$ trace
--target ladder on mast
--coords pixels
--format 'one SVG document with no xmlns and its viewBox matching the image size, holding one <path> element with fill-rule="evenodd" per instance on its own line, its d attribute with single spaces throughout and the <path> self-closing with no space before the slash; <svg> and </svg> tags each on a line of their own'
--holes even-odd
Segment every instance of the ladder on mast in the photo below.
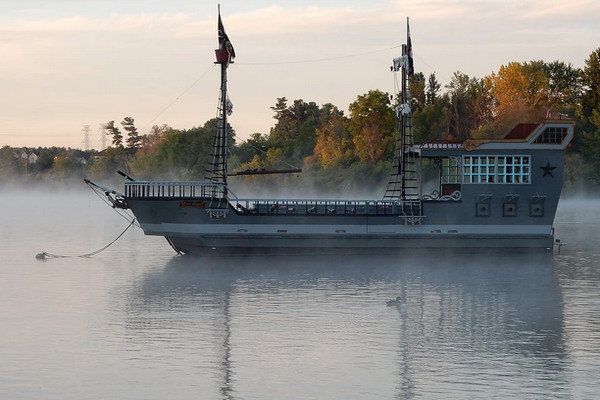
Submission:
<svg viewBox="0 0 600 400">
<path fill-rule="evenodd" d="M 412 115 L 410 103 L 411 98 L 408 87 L 408 79 L 412 74 L 412 48 L 407 19 L 407 44 L 402 44 L 402 56 L 393 60 L 393 71 L 402 71 L 402 81 L 401 104 L 397 106 L 395 110 L 397 121 L 396 135 L 392 170 L 389 177 L 388 184 L 383 199 L 386 200 L 416 200 L 420 199 L 420 190 L 418 156 L 413 150 L 414 146 L 414 140 L 412 126 Z"/>
</svg>

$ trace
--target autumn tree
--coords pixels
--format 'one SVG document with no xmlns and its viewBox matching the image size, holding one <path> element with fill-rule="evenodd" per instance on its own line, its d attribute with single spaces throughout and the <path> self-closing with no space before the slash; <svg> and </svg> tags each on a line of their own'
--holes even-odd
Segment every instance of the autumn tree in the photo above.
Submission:
<svg viewBox="0 0 600 400">
<path fill-rule="evenodd" d="M 350 116 L 349 131 L 351 133 L 356 155 L 360 161 L 366 162 L 374 164 L 386 157 L 390 157 L 393 150 L 395 117 L 394 113 L 390 105 L 390 95 L 379 90 L 371 90 L 366 94 L 358 96 L 357 100 L 349 105 Z"/>
<path fill-rule="evenodd" d="M 579 77 L 580 71 L 569 64 L 557 61 L 550 63 L 546 63 L 542 61 L 533 61 L 522 63 L 512 62 L 505 66 L 501 66 L 498 72 L 486 78 L 495 101 L 495 113 L 497 118 L 501 120 L 508 116 L 512 116 L 521 120 L 538 120 L 545 115 L 547 110 L 563 111 L 573 108 L 580 91 Z"/>
<path fill-rule="evenodd" d="M 348 166 L 354 159 L 354 147 L 352 137 L 348 129 L 349 121 L 336 107 L 331 108 L 330 117 L 316 132 L 317 137 L 314 152 L 314 158 L 323 168 L 327 168 L 335 166 Z"/>
</svg>

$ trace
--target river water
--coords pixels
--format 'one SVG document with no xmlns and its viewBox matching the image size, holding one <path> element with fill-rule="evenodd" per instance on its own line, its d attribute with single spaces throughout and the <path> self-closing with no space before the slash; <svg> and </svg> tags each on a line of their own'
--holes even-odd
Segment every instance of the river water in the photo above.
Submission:
<svg viewBox="0 0 600 400">
<path fill-rule="evenodd" d="M 394 399 L 593 399 L 600 393 L 600 252 L 597 228 L 600 221 L 600 201 L 561 201 L 555 226 L 557 237 L 568 244 L 553 256 L 464 254 L 442 257 L 431 255 L 404 257 L 242 257 L 199 259 L 176 256 L 163 238 L 145 237 L 139 228 L 130 229 L 108 249 L 90 258 L 66 257 L 36 261 L 35 254 L 44 251 L 58 255 L 83 255 L 105 246 L 129 224 L 90 192 L 55 192 L 43 191 L 0 193 L 1 232 L 0 295 L 0 399 L 8 399 Z M 385 301 L 401 296 L 401 306 L 387 306 Z"/>
</svg>

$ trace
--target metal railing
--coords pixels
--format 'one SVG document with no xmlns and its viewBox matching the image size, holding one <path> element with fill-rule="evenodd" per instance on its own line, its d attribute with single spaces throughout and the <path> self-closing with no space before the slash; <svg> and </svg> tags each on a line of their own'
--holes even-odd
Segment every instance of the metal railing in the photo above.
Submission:
<svg viewBox="0 0 600 400">
<path fill-rule="evenodd" d="M 227 199 L 238 214 L 277 215 L 291 215 L 295 214 L 314 215 L 395 215 L 409 217 L 422 217 L 422 202 L 418 200 L 345 200 L 310 199 L 238 199 L 228 193 L 225 185 L 221 184 L 202 182 L 154 182 L 133 181 L 125 183 L 125 197 L 133 199 L 140 198 L 164 198 L 188 200 L 198 200 Z M 202 204 L 210 209 L 210 203 Z M 227 203 L 222 203 L 219 209 Z"/>
<path fill-rule="evenodd" d="M 191 182 L 153 182 L 134 181 L 130 182 L 125 182 L 125 196 L 129 198 L 158 198 L 162 197 L 173 198 L 222 198 L 226 197 L 226 186 L 222 184 L 189 181 Z"/>
</svg>

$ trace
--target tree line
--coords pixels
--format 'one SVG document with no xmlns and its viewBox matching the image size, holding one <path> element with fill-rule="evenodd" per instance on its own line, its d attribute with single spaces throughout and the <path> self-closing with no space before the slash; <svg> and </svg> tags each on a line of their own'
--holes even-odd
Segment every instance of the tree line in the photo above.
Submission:
<svg viewBox="0 0 600 400">
<path fill-rule="evenodd" d="M 457 71 L 443 90 L 434 73 L 426 77 L 421 73 L 415 73 L 409 81 L 415 141 L 462 141 L 468 138 L 490 138 L 504 136 L 517 122 L 540 122 L 548 112 L 566 114 L 576 121 L 575 138 L 567 152 L 567 185 L 599 188 L 600 184 L 600 47 L 589 55 L 582 69 L 560 61 L 510 62 L 484 78 L 472 77 Z M 341 188 L 369 190 L 385 181 L 391 165 L 395 135 L 395 109 L 398 97 L 376 89 L 357 97 L 349 106 L 348 115 L 331 103 L 321 105 L 300 99 L 290 101 L 285 97 L 278 98 L 272 109 L 275 122 L 268 133 L 254 133 L 244 141 L 237 139 L 232 126 L 229 131 L 229 170 L 303 168 L 302 177 L 279 176 L 266 179 L 267 185 L 302 182 L 309 183 L 319 192 L 335 191 Z M 141 179 L 203 180 L 212 148 L 212 138 L 217 128 L 215 118 L 193 129 L 179 130 L 165 125 L 152 127 L 150 133 L 140 136 L 131 117 L 125 117 L 120 123 L 124 133 L 113 120 L 105 123 L 105 131 L 112 141 L 112 145 L 101 153 L 90 152 L 85 163 L 75 161 L 75 155 L 69 155 L 65 148 L 38 149 L 39 162 L 24 169 L 23 160 L 14 157 L 18 150 L 6 146 L 0 149 L 0 181 L 26 177 L 36 180 L 67 180 L 84 176 L 99 180 L 113 180 L 117 169 Z M 256 177 L 240 177 L 245 183 L 257 185 Z"/>
</svg>

